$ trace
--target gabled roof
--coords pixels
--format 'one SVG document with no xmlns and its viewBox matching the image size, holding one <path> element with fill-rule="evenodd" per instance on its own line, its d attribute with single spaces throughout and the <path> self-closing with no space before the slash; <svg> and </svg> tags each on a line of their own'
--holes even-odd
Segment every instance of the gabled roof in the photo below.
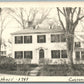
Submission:
<svg viewBox="0 0 84 84">
<path fill-rule="evenodd" d="M 56 29 L 24 29 L 10 34 L 13 34 L 11 35 L 22 34 L 32 34 L 45 33 L 55 33 L 62 32 L 64 31 L 60 28 Z"/>
</svg>

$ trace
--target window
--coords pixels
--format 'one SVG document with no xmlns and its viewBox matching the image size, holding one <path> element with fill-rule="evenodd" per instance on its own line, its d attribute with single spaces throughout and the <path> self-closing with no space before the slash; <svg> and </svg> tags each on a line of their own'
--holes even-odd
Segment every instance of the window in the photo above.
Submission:
<svg viewBox="0 0 84 84">
<path fill-rule="evenodd" d="M 81 46 L 80 42 L 75 42 L 75 47 L 81 47 Z"/>
<path fill-rule="evenodd" d="M 58 35 L 51 35 L 51 42 L 60 42 L 60 36 Z"/>
<path fill-rule="evenodd" d="M 64 34 L 52 34 L 51 37 L 51 42 L 66 42 L 66 39 Z"/>
<path fill-rule="evenodd" d="M 24 43 L 32 43 L 32 36 L 24 36 Z"/>
<path fill-rule="evenodd" d="M 76 60 L 80 60 L 80 52 L 78 51 L 76 51 L 75 55 L 76 53 Z"/>
<path fill-rule="evenodd" d="M 61 50 L 61 57 L 63 58 L 67 58 L 67 51 L 65 50 Z"/>
<path fill-rule="evenodd" d="M 21 51 L 15 51 L 15 57 L 16 59 L 20 59 L 23 58 L 23 52 Z"/>
<path fill-rule="evenodd" d="M 81 51 L 81 57 L 83 61 L 84 59 L 84 51 Z"/>
<path fill-rule="evenodd" d="M 52 58 L 60 58 L 60 50 L 52 50 L 51 53 Z"/>
<path fill-rule="evenodd" d="M 66 42 L 66 39 L 64 34 L 61 34 L 61 42 Z"/>
<path fill-rule="evenodd" d="M 15 36 L 15 44 L 22 43 L 23 43 L 23 36 Z"/>
<path fill-rule="evenodd" d="M 32 51 L 24 51 L 24 58 L 27 58 L 32 59 Z"/>
<path fill-rule="evenodd" d="M 38 35 L 37 38 L 37 42 L 40 43 L 45 43 L 46 41 L 46 36 L 44 35 Z"/>
</svg>

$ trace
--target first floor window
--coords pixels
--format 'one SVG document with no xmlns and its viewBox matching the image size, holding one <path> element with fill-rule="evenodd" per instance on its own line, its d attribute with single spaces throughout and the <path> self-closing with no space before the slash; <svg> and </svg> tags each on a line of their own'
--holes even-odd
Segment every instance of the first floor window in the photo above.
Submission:
<svg viewBox="0 0 84 84">
<path fill-rule="evenodd" d="M 23 36 L 15 36 L 15 44 L 18 44 L 23 43 Z"/>
<path fill-rule="evenodd" d="M 80 51 L 76 51 L 75 55 L 76 53 L 76 60 L 80 60 Z"/>
<path fill-rule="evenodd" d="M 20 59 L 23 58 L 23 51 L 15 51 L 15 57 L 16 59 Z"/>
<path fill-rule="evenodd" d="M 32 51 L 24 51 L 24 58 L 27 58 L 32 59 Z"/>
<path fill-rule="evenodd" d="M 60 58 L 60 50 L 52 50 L 51 53 L 52 58 Z"/>
<path fill-rule="evenodd" d="M 83 61 L 84 59 L 84 51 L 81 51 L 81 57 Z"/>
<path fill-rule="evenodd" d="M 61 50 L 61 57 L 63 58 L 67 58 L 67 51 L 65 50 Z"/>
</svg>

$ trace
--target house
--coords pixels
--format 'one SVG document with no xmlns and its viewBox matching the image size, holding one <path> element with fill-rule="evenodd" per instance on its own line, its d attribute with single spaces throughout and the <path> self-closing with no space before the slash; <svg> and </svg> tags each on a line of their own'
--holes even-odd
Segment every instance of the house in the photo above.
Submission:
<svg viewBox="0 0 84 84">
<path fill-rule="evenodd" d="M 75 32 L 74 41 L 74 50 L 73 55 L 74 57 L 73 56 L 74 63 L 79 64 L 79 63 L 84 64 L 84 32 Z"/>
<path fill-rule="evenodd" d="M 62 29 L 60 28 L 56 29 L 26 29 L 12 33 L 11 36 L 12 34 L 12 57 L 15 58 L 15 59 L 18 65 L 19 64 L 41 64 L 45 62 L 43 61 L 47 61 L 51 64 L 57 64 L 68 63 L 69 61 L 69 59 L 67 55 L 67 50 L 66 39 Z M 73 57 L 74 63 L 76 63 L 79 61 L 75 59 L 77 58 L 78 60 L 79 58 L 79 52 L 77 52 L 76 48 L 73 53 Z M 74 45 L 78 48 L 79 48 L 80 44 L 80 42 L 78 41 L 73 43 L 75 44 Z"/>
</svg>

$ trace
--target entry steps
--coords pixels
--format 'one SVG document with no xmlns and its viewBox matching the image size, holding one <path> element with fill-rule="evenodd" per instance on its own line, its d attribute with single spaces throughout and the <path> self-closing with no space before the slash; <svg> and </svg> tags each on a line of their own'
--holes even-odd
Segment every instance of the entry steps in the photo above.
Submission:
<svg viewBox="0 0 84 84">
<path fill-rule="evenodd" d="M 42 67 L 39 66 L 34 69 L 35 70 L 30 71 L 29 77 L 30 76 L 38 76 L 38 74 L 40 70 Z"/>
</svg>

